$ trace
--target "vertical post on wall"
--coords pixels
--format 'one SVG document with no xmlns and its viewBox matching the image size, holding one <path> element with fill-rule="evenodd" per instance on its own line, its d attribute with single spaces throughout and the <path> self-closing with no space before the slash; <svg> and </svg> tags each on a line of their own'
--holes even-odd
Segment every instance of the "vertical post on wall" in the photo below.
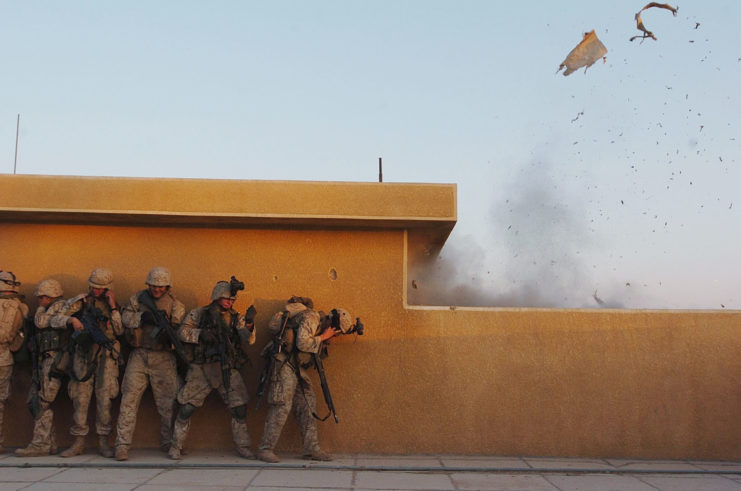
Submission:
<svg viewBox="0 0 741 491">
<path fill-rule="evenodd" d="M 17 120 L 16 139 L 15 146 L 14 167 L 14 172 L 12 173 L 16 174 L 17 166 L 18 145 L 19 135 L 19 126 L 20 114 L 18 114 L 17 116 Z"/>
<path fill-rule="evenodd" d="M 378 160 L 379 164 L 379 182 L 383 182 L 382 167 L 382 159 L 380 156 Z"/>
</svg>

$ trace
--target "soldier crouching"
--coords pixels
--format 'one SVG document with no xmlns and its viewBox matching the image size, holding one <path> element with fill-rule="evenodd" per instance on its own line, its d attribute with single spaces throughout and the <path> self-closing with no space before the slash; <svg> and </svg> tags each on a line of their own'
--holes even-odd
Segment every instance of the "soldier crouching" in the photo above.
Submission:
<svg viewBox="0 0 741 491">
<path fill-rule="evenodd" d="M 155 267 L 149 273 L 146 280 L 147 288 L 132 296 L 128 305 L 123 309 L 122 316 L 126 340 L 134 348 L 129 356 L 121 387 L 122 397 L 117 426 L 117 435 L 115 445 L 115 459 L 121 461 L 128 459 L 128 451 L 133 438 L 138 410 L 142 396 L 147 387 L 151 384 L 154 401 L 160 416 L 160 448 L 166 452 L 170 446 L 173 410 L 178 387 L 176 361 L 173 349 L 173 340 L 168 336 L 168 331 L 174 333 L 182 321 L 185 314 L 185 306 L 171 294 L 171 276 L 168 269 L 161 267 Z M 160 324 L 167 323 L 167 327 Z"/>
<path fill-rule="evenodd" d="M 190 419 L 196 408 L 200 407 L 211 391 L 216 390 L 231 412 L 231 429 L 237 453 L 243 458 L 255 458 L 250 448 L 251 443 L 246 424 L 248 394 L 242 378 L 238 370 L 246 357 L 245 352 L 247 346 L 255 343 L 256 336 L 254 321 L 255 309 L 251 306 L 244 316 L 232 309 L 238 291 L 245 286 L 232 277 L 232 282 L 219 281 L 213 289 L 209 305 L 192 310 L 186 317 L 179 330 L 180 339 L 194 347 L 194 358 L 189 367 L 184 386 L 180 389 L 177 399 L 180 406 L 173 428 L 172 443 L 168 454 L 170 458 L 178 460 L 189 430 Z"/>
</svg>

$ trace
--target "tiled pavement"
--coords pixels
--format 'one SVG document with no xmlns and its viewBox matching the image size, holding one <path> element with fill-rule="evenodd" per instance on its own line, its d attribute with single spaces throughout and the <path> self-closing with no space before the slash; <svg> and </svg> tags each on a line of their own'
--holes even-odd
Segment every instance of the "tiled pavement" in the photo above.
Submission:
<svg viewBox="0 0 741 491">
<path fill-rule="evenodd" d="M 331 489 L 436 490 L 677 490 L 741 490 L 741 462 L 659 461 L 604 459 L 503 457 L 446 455 L 430 456 L 337 455 L 332 462 L 308 462 L 291 455 L 284 455 L 281 464 L 270 464 L 242 459 L 227 452 L 194 451 L 179 462 L 169 460 L 157 450 L 131 450 L 129 462 L 118 462 L 89 453 L 69 459 L 56 457 L 18 458 L 11 454 L 0 454 L 0 491 L 21 489 L 38 490 L 156 490 L 186 490 L 191 489 L 224 490 Z"/>
</svg>

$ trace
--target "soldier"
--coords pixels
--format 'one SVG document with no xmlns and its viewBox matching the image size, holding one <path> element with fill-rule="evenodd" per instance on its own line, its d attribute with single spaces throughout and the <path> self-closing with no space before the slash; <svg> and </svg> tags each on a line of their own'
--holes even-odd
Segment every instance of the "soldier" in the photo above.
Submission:
<svg viewBox="0 0 741 491">
<path fill-rule="evenodd" d="M 331 316 L 324 316 L 314 310 L 311 299 L 303 297 L 292 297 L 288 301 L 284 311 L 275 314 L 269 324 L 269 329 L 274 333 L 284 333 L 280 339 L 274 339 L 271 343 L 280 343 L 280 349 L 271 349 L 274 345 L 269 344 L 262 353 L 272 352 L 272 359 L 267 362 L 273 364 L 269 378 L 268 399 L 269 405 L 262 440 L 258 449 L 257 458 L 266 462 L 276 463 L 280 461 L 274 450 L 289 412 L 293 409 L 296 420 L 301 432 L 303 443 L 303 457 L 307 459 L 326 461 L 331 460 L 331 456 L 320 449 L 315 418 L 316 398 L 307 371 L 315 363 L 312 354 L 319 354 L 322 343 L 336 335 L 349 331 L 353 323 L 348 312 L 342 309 L 334 309 Z"/>
<path fill-rule="evenodd" d="M 194 358 L 188 369 L 185 385 L 180 389 L 177 399 L 180 406 L 173 428 L 172 441 L 168 456 L 178 461 L 190 426 L 190 419 L 195 409 L 201 406 L 210 392 L 216 390 L 232 413 L 231 428 L 238 455 L 245 458 L 254 458 L 246 423 L 248 395 L 242 378 L 238 370 L 246 358 L 245 350 L 248 345 L 254 344 L 256 337 L 254 323 L 255 309 L 251 305 L 243 317 L 232 308 L 236 298 L 237 291 L 245 287 L 232 277 L 232 282 L 221 281 L 216 284 L 212 291 L 210 304 L 190 311 L 179 330 L 180 339 L 194 347 Z"/>
<path fill-rule="evenodd" d="M 11 385 L 10 381 L 13 370 L 13 357 L 10 351 L 16 351 L 22 347 L 23 340 L 21 328 L 29 312 L 28 307 L 22 302 L 23 296 L 19 295 L 18 290 L 20 283 L 12 272 L 6 271 L 0 271 L 0 453 L 4 453 L 3 442 L 3 419 L 5 402 L 10 396 Z"/>
<path fill-rule="evenodd" d="M 71 330 L 66 326 L 52 328 L 49 323 L 52 317 L 63 312 L 66 304 L 62 298 L 63 290 L 59 282 L 53 279 L 45 279 L 36 286 L 34 293 L 38 300 L 38 307 L 34 317 L 35 329 L 32 337 L 28 339 L 33 368 L 32 383 L 28 398 L 28 404 L 34 420 L 33 438 L 27 447 L 16 449 L 15 454 L 20 457 L 28 457 L 43 456 L 56 453 L 55 431 L 51 406 L 58 393 L 69 361 L 68 344 Z"/>
<path fill-rule="evenodd" d="M 127 460 L 136 422 L 137 411 L 144 391 L 151 384 L 154 400 L 161 419 L 160 426 L 160 448 L 167 453 L 170 446 L 173 409 L 178 387 L 175 355 L 173 351 L 173 341 L 166 330 L 160 326 L 158 322 L 168 322 L 174 335 L 185 314 L 184 304 L 176 299 L 171 290 L 171 276 L 169 270 L 163 267 L 155 267 L 149 273 L 146 280 L 147 288 L 132 296 L 128 305 L 123 309 L 122 316 L 127 341 L 134 349 L 129 356 L 122 384 L 122 397 L 117 426 L 117 436 L 115 446 L 115 458 L 120 461 Z"/>
<path fill-rule="evenodd" d="M 93 390 L 96 398 L 96 431 L 98 435 L 99 453 L 106 457 L 114 457 L 114 452 L 107 440 L 112 430 L 111 400 L 117 396 L 119 391 L 118 374 L 120 344 L 114 338 L 123 334 L 123 329 L 120 312 L 112 290 L 113 274 L 108 269 L 98 268 L 92 271 L 88 280 L 89 292 L 81 294 L 68 300 L 65 311 L 51 318 L 50 325 L 54 328 L 69 326 L 74 329 L 72 336 L 73 353 L 68 392 L 73 402 L 73 425 L 69 431 L 74 438 L 73 444 L 59 456 L 68 457 L 83 454 L 85 446 L 85 437 L 89 430 L 87 422 L 88 409 Z"/>
</svg>

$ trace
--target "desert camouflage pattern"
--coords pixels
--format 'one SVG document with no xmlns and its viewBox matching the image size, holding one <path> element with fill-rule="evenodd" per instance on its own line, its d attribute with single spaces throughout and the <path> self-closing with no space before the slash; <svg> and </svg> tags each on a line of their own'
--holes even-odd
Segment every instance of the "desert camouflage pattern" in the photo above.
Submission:
<svg viewBox="0 0 741 491">
<path fill-rule="evenodd" d="M 178 332 L 181 340 L 186 343 L 194 344 L 198 344 L 201 330 L 199 327 L 201 320 L 205 313 L 210 307 L 210 305 L 191 310 L 185 318 Z M 231 323 L 231 314 L 237 314 L 238 316 L 235 328 L 238 333 L 246 333 L 245 337 L 242 335 L 238 336 L 243 340 L 243 347 L 254 344 L 256 337 L 256 330 L 254 329 L 250 332 L 246 327 L 244 316 L 231 309 L 222 314 L 224 322 L 228 325 Z"/>
<path fill-rule="evenodd" d="M 10 397 L 11 391 L 11 383 L 10 385 L 13 369 L 13 365 L 6 365 L 4 366 L 0 366 L 0 446 L 1 448 L 4 441 L 3 430 L 2 432 L 5 406 L 5 401 Z"/>
<path fill-rule="evenodd" d="M 13 364 L 13 357 L 11 351 L 11 346 L 16 338 L 22 327 L 24 320 L 27 318 L 29 311 L 28 307 L 14 294 L 0 296 L 0 366 L 8 366 Z"/>
<path fill-rule="evenodd" d="M 178 389 L 176 362 L 173 352 L 148 350 L 143 348 L 137 348 L 130 354 L 121 386 L 122 397 L 117 426 L 116 446 L 123 445 L 131 446 L 136 423 L 138 410 L 142 396 L 147 387 L 151 385 L 154 401 L 160 417 L 160 446 L 169 446 L 171 438 L 171 432 L 174 404 Z"/>
<path fill-rule="evenodd" d="M 39 412 L 35 418 L 31 446 L 43 452 L 50 452 L 52 448 L 56 446 L 55 440 L 54 415 L 51 405 L 56 398 L 62 383 L 61 379 L 50 376 L 56 358 L 59 351 L 52 350 L 39 355 L 39 389 L 32 383 L 28 397 L 29 401 L 37 397 L 39 402 Z M 41 331 L 45 329 L 53 329 L 50 325 L 51 318 L 63 312 L 66 304 L 63 300 L 59 300 L 46 307 L 38 307 L 34 319 L 37 331 Z M 56 329 L 68 329 L 65 327 Z"/>
<path fill-rule="evenodd" d="M 96 433 L 101 436 L 108 436 L 113 429 L 111 413 L 112 399 L 118 396 L 119 390 L 119 361 L 112 352 L 93 345 L 92 350 L 97 361 L 97 366 L 92 376 L 84 382 L 70 380 L 68 386 L 68 393 L 73 402 L 73 423 L 69 433 L 75 437 L 88 435 L 89 429 L 87 421 L 88 409 L 93 392 L 95 392 L 96 404 Z M 106 301 L 95 298 L 95 304 L 109 320 L 103 329 L 107 337 L 113 339 L 123 333 L 123 327 L 120 313 L 112 310 Z M 50 320 L 51 327 L 65 327 L 70 317 L 84 308 L 86 294 L 81 294 L 67 301 L 64 312 L 54 316 Z M 82 378 L 88 370 L 88 361 L 79 346 L 75 348 L 72 360 L 72 369 L 77 378 Z M 117 341 L 114 348 L 120 352 L 120 346 Z"/>
<path fill-rule="evenodd" d="M 191 364 L 186 377 L 185 385 L 180 389 L 177 399 L 180 405 L 190 404 L 197 408 L 202 406 L 206 398 L 213 390 L 217 391 L 227 407 L 231 409 L 247 404 L 249 397 L 244 382 L 240 373 L 233 368 L 230 372 L 230 389 L 228 393 L 223 385 L 221 367 L 218 362 L 201 364 Z M 231 425 L 233 440 L 237 447 L 249 447 L 251 443 L 245 420 L 239 420 L 232 416 Z M 186 420 L 176 418 L 173 429 L 172 445 L 181 450 L 186 439 L 190 425 L 190 419 Z"/>
<path fill-rule="evenodd" d="M 48 352 L 40 362 L 39 371 L 40 380 L 39 389 L 32 383 L 28 398 L 29 401 L 35 397 L 38 397 L 39 403 L 39 412 L 35 417 L 32 438 L 30 445 L 35 448 L 43 452 L 49 452 L 56 447 L 55 436 L 56 432 L 54 424 L 54 413 L 51 407 L 51 403 L 55 400 L 62 384 L 61 379 L 50 376 L 54 362 L 54 357 L 48 354 L 56 352 Z"/>
<path fill-rule="evenodd" d="M 141 317 L 146 308 L 139 305 L 139 295 L 147 294 L 147 290 L 142 290 L 131 297 L 128 305 L 123 309 L 122 320 L 125 327 L 127 340 L 132 340 L 135 348 L 129 356 L 121 387 L 122 397 L 117 426 L 116 446 L 132 444 L 138 410 L 142 396 L 147 386 L 151 385 L 154 401 L 160 417 L 160 445 L 164 447 L 170 445 L 174 405 L 178 389 L 178 380 L 175 356 L 170 345 L 165 346 L 153 340 L 151 334 L 155 326 L 142 324 Z M 153 299 L 156 307 L 169 315 L 172 327 L 176 331 L 185 316 L 185 306 L 169 290 L 160 299 Z"/>
<path fill-rule="evenodd" d="M 16 338 L 22 327 L 24 320 L 28 315 L 28 307 L 14 294 L 0 296 L 0 447 L 4 441 L 3 432 L 3 419 L 6 401 L 10 396 L 11 386 L 10 386 L 13 369 L 13 359 L 11 351 L 11 346 Z"/>
<path fill-rule="evenodd" d="M 316 397 L 306 369 L 300 365 L 311 362 L 311 353 L 318 353 L 321 346 L 321 338 L 316 335 L 320 322 L 320 316 L 316 311 L 309 309 L 293 309 L 298 311 L 293 320 L 297 325 L 294 346 L 287 346 L 285 351 L 278 355 L 276 368 L 270 381 L 267 398 L 269 406 L 263 434 L 259 450 L 274 450 L 288 415 L 292 409 L 301 433 L 304 453 L 310 453 L 319 449 L 317 426 L 312 414 L 316 411 Z"/>
<path fill-rule="evenodd" d="M 206 398 L 213 390 L 217 391 L 227 407 L 231 409 L 247 404 L 249 397 L 241 374 L 235 369 L 230 369 L 230 390 L 227 392 L 222 379 L 221 363 L 217 362 L 191 363 L 186 378 L 185 383 L 178 393 L 177 400 L 180 405 L 189 404 L 197 408 L 202 406 Z M 198 345 L 201 331 L 200 327 L 201 319 L 212 305 L 194 309 L 187 315 L 178 332 L 182 342 Z M 237 315 L 235 327 L 244 350 L 247 345 L 254 344 L 256 337 L 256 329 L 251 330 L 246 328 L 244 316 L 231 309 L 222 313 L 222 319 L 227 325 L 231 324 L 232 315 Z M 237 419 L 232 413 L 231 426 L 234 443 L 238 447 L 249 447 L 251 443 L 247 428 L 245 419 Z M 190 427 L 190 419 L 184 420 L 177 416 L 173 428 L 172 447 L 181 450 L 184 444 Z"/>
</svg>

